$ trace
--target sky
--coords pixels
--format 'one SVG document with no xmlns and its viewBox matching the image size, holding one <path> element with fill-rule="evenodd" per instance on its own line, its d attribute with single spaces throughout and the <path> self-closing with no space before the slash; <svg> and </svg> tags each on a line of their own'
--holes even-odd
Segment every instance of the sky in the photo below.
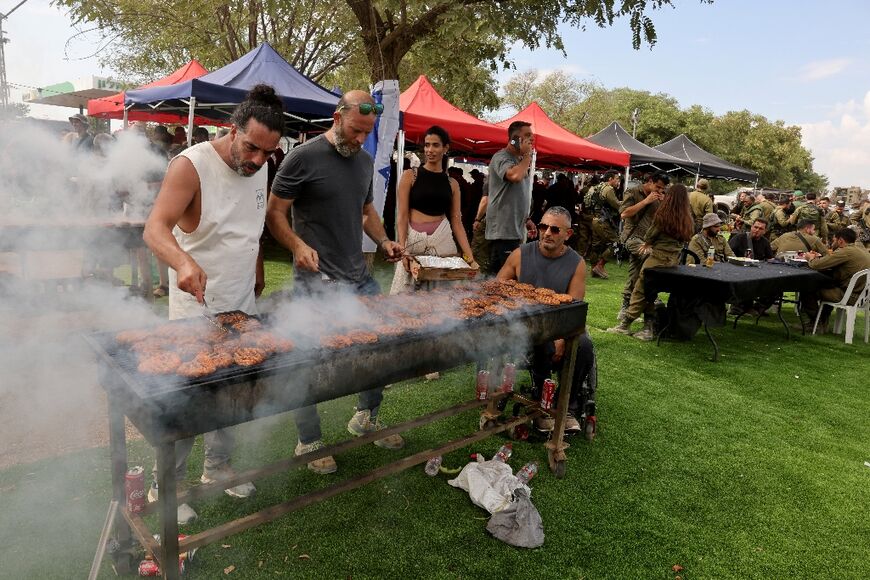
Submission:
<svg viewBox="0 0 870 580">
<path fill-rule="evenodd" d="M 567 55 L 551 50 L 530 51 L 519 46 L 511 54 L 519 71 L 535 67 L 544 73 L 559 68 L 582 79 L 595 79 L 607 87 L 629 86 L 634 89 L 668 93 L 686 107 L 697 103 L 717 113 L 746 109 L 802 128 L 804 145 L 813 152 L 815 170 L 828 176 L 832 186 L 860 185 L 870 189 L 870 37 L 865 30 L 870 18 L 870 3 L 865 0 L 830 0 L 826 2 L 803 0 L 717 0 L 712 4 L 701 4 L 700 0 L 674 0 L 676 7 L 651 12 L 659 38 L 654 48 L 633 49 L 627 20 L 617 21 L 612 28 L 562 29 Z M 100 70 L 98 58 L 89 56 L 95 51 L 94 35 L 66 42 L 77 33 L 67 16 L 44 0 L 30 0 L 3 23 L 10 43 L 5 46 L 8 82 L 31 87 L 40 87 L 93 74 L 109 76 L 111 71 Z M 65 119 L 72 110 L 47 106 L 31 107 L 33 117 Z M 19 0 L 0 0 L 0 13 L 11 9 Z M 13 87 L 13 100 L 21 93 Z"/>
</svg>

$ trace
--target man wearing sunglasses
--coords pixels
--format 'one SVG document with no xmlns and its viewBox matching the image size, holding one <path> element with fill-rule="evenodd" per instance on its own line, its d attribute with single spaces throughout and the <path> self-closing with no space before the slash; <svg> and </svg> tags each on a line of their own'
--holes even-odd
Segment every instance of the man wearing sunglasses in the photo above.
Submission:
<svg viewBox="0 0 870 580">
<path fill-rule="evenodd" d="M 566 293 L 581 301 L 585 295 L 585 263 L 581 256 L 565 244 L 573 232 L 571 228 L 571 214 L 562 206 L 553 206 L 546 211 L 537 227 L 538 240 L 524 244 L 510 254 L 496 277 L 500 280 L 516 280 L 542 288 L 548 288 L 558 293 Z M 597 386 L 594 370 L 595 355 L 592 343 L 587 334 L 580 336 L 565 429 L 565 433 L 575 433 L 583 430 L 578 418 L 586 418 L 595 414 L 594 392 Z M 532 352 L 530 373 L 533 381 L 533 399 L 540 400 L 544 380 L 561 367 L 565 353 L 565 339 L 558 339 L 553 342 L 535 346 Z M 535 421 L 536 430 L 547 432 L 554 430 L 554 419 L 550 417 L 538 417 Z"/>
<path fill-rule="evenodd" d="M 365 91 L 353 90 L 342 96 L 333 115 L 333 124 L 330 130 L 293 149 L 284 159 L 273 182 L 266 220 L 271 233 L 280 244 L 292 252 L 294 260 L 294 293 L 298 295 L 320 295 L 338 287 L 358 295 L 380 294 L 380 287 L 368 272 L 361 245 L 363 231 L 382 249 L 388 261 L 395 262 L 402 258 L 402 248 L 387 237 L 380 217 L 374 208 L 372 188 L 373 159 L 362 147 L 383 108 Z M 383 428 L 376 419 L 383 394 L 383 387 L 360 393 L 356 411 L 348 425 L 348 430 L 357 436 Z M 294 412 L 299 438 L 295 455 L 302 455 L 322 447 L 320 421 L 316 408 L 312 406 Z M 322 474 L 335 472 L 338 467 L 331 456 L 308 463 L 309 469 Z M 392 449 L 402 448 L 403 440 L 397 434 L 375 441 L 376 445 Z M 292 206 L 293 227 L 287 219 Z"/>
<path fill-rule="evenodd" d="M 526 235 L 527 225 L 531 237 L 534 237 L 534 226 L 528 218 L 531 205 L 531 180 L 530 169 L 534 138 L 530 123 L 515 120 L 508 128 L 509 145 L 493 156 L 489 165 L 488 180 L 488 195 L 482 199 L 475 219 L 475 225 L 485 218 L 485 237 L 490 243 L 490 256 L 489 273 L 494 274 L 498 273 L 509 254 L 521 244 Z"/>
</svg>

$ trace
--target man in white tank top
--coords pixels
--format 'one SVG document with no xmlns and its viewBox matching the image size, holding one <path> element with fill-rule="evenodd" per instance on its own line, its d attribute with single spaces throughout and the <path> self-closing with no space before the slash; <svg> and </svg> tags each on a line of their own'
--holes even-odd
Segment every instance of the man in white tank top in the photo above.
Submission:
<svg viewBox="0 0 870 580">
<path fill-rule="evenodd" d="M 172 160 L 144 230 L 145 242 L 158 258 L 170 266 L 169 319 L 176 319 L 201 316 L 206 300 L 210 310 L 217 312 L 240 310 L 249 314 L 257 314 L 255 299 L 264 286 L 262 256 L 259 242 L 264 227 L 266 195 L 267 159 L 278 146 L 284 124 L 282 104 L 271 87 L 259 84 L 235 110 L 230 133 L 214 141 L 201 143 L 184 151 Z M 205 459 L 201 482 L 208 483 L 235 475 L 229 463 L 233 440 L 227 429 L 205 434 Z M 183 480 L 193 439 L 177 443 L 176 477 Z M 256 490 L 250 482 L 224 490 L 229 496 L 248 497 Z M 178 507 L 178 523 L 188 523 L 197 516 L 186 503 Z M 157 488 L 153 485 L 148 498 L 153 501 L 157 499 Z"/>
</svg>

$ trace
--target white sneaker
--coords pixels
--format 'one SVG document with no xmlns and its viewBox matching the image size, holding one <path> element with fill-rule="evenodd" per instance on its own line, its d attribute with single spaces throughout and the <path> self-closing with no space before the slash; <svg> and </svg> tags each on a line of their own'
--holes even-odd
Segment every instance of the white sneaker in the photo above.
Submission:
<svg viewBox="0 0 870 580">
<path fill-rule="evenodd" d="M 196 512 L 186 503 L 183 503 L 177 506 L 177 521 L 178 525 L 186 525 L 193 522 L 198 517 Z M 149 503 L 157 502 L 159 498 L 158 488 L 156 483 L 152 483 L 147 495 L 147 499 Z"/>
<path fill-rule="evenodd" d="M 360 436 L 377 431 L 382 430 L 385 426 L 381 424 L 377 418 L 373 423 L 371 420 L 371 410 L 357 410 L 348 423 L 347 428 L 350 433 L 356 436 Z M 400 435 L 396 434 L 375 441 L 374 444 L 380 447 L 393 450 L 401 449 L 404 445 L 404 441 Z"/>
<path fill-rule="evenodd" d="M 324 475 L 333 473 L 337 471 L 337 464 L 332 456 L 328 456 L 307 463 L 308 469 L 318 474 Z M 303 444 L 299 440 L 295 449 L 295 455 L 298 456 L 315 451 L 324 447 L 322 440 L 318 440 L 308 444 Z"/>
<path fill-rule="evenodd" d="M 227 479 L 236 476 L 236 471 L 228 465 L 224 465 L 219 468 L 204 470 L 201 476 L 200 481 L 204 484 L 209 484 Z M 243 499 L 250 497 L 256 490 L 255 486 L 250 482 L 246 482 L 233 487 L 227 488 L 223 491 L 228 496 L 236 498 Z"/>
</svg>

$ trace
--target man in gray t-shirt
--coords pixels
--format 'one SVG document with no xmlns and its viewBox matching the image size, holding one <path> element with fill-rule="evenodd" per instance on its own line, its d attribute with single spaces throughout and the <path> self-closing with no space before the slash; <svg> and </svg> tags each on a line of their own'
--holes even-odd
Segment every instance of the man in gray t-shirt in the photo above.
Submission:
<svg viewBox="0 0 870 580">
<path fill-rule="evenodd" d="M 365 206 L 373 203 L 372 182 L 373 164 L 371 156 L 363 149 L 351 157 L 343 157 L 323 134 L 290 151 L 280 166 L 272 186 L 272 195 L 292 202 L 293 230 L 304 243 L 317 253 L 319 273 L 343 282 L 362 283 L 368 275 L 361 247 L 362 233 L 362 217 Z M 320 278 L 318 272 L 299 268 L 295 273 L 297 278 Z"/>
<path fill-rule="evenodd" d="M 323 292 L 336 286 L 359 295 L 380 294 L 380 288 L 367 271 L 362 251 L 362 234 L 363 230 L 382 249 L 388 261 L 396 262 L 402 258 L 402 247 L 387 238 L 381 219 L 372 202 L 372 184 L 373 164 L 371 156 L 361 148 L 374 127 L 376 118 L 383 110 L 367 92 L 354 90 L 342 96 L 334 113 L 332 128 L 326 133 L 292 150 L 282 163 L 274 180 L 266 218 L 271 233 L 278 242 L 294 254 L 295 294 L 302 295 Z M 360 393 L 356 410 L 347 427 L 352 434 L 359 436 L 384 428 L 376 418 L 384 394 L 383 387 Z M 299 439 L 295 453 L 302 456 L 322 447 L 320 421 L 315 406 L 310 406 L 294 411 Z M 309 469 L 322 474 L 334 472 L 338 467 L 331 456 L 308 462 Z M 393 435 L 375 441 L 376 446 L 399 449 L 404 443 L 400 436 Z M 293 213 L 292 228 L 287 217 L 292 207 Z"/>
<path fill-rule="evenodd" d="M 521 244 L 525 237 L 531 202 L 531 181 L 530 168 L 534 138 L 530 124 L 522 121 L 516 121 L 508 127 L 509 145 L 493 156 L 489 165 L 488 195 L 481 204 L 485 209 L 486 223 L 485 236 L 491 246 L 489 273 L 497 274 L 509 254 Z M 482 213 L 479 209 L 478 216 Z"/>
</svg>

